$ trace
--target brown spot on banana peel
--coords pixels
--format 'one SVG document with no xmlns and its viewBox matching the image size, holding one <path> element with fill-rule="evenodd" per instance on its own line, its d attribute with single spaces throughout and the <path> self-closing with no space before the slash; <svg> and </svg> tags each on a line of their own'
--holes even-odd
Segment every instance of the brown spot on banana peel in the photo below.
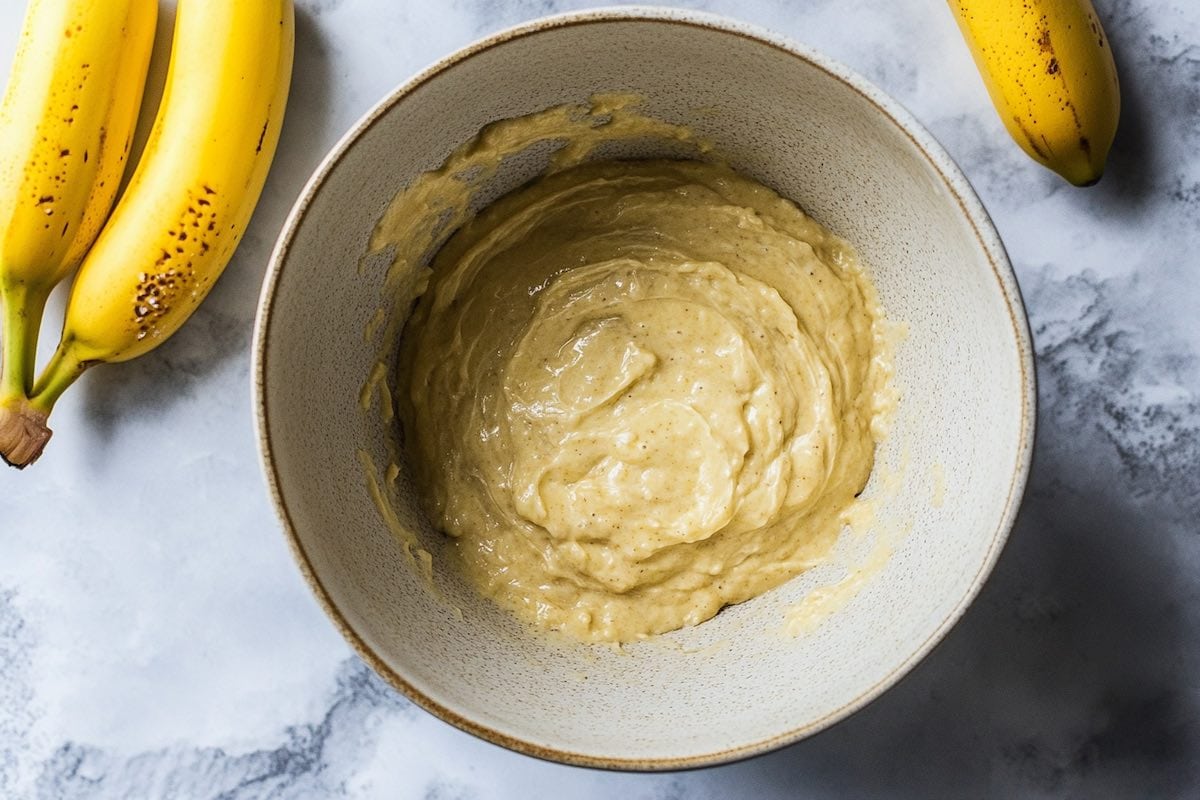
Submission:
<svg viewBox="0 0 1200 800">
<path fill-rule="evenodd" d="M 1097 38 L 1098 45 L 1101 49 L 1105 47 L 1105 37 L 1103 29 L 1093 12 L 1089 12 L 1088 15 L 1089 25 L 1092 32 Z"/>
<path fill-rule="evenodd" d="M 1033 133 L 1027 128 L 1019 116 L 1013 115 L 1013 121 L 1025 137 L 1029 145 L 1040 159 L 1049 160 L 1050 154 L 1043 150 Z"/>
<path fill-rule="evenodd" d="M 1064 89 L 1064 98 L 1066 86 L 1066 77 L 1062 72 L 1061 65 L 1057 57 L 1050 29 L 1046 28 L 1042 30 L 1038 40 L 1038 44 L 1042 52 L 1048 56 L 1046 71 L 1049 75 L 1057 76 Z M 1081 131 L 1082 127 L 1077 110 L 1073 102 L 1064 99 L 1064 107 L 1070 110 L 1076 129 Z"/>
<path fill-rule="evenodd" d="M 1066 77 L 1057 58 L 1050 29 L 1043 29 L 1038 41 L 1040 49 L 1049 56 L 1046 70 L 1047 74 L 1058 77 L 1059 82 L 1063 88 L 1064 95 L 1063 108 L 1070 111 L 1075 128 L 1079 135 L 1078 144 L 1087 161 L 1091 162 L 1091 145 L 1089 140 L 1083 133 L 1083 126 L 1075 103 L 1069 99 L 1066 93 Z M 1099 24 L 1094 15 L 1089 14 L 1089 22 L 1092 28 L 1102 39 L 1103 35 Z M 1077 184 L 1081 186 L 1090 186 L 1099 181 L 1099 175 L 1089 181 Z M 1046 142 L 1047 150 L 1052 151 L 1052 147 Z M 1041 150 L 1035 146 L 1035 151 L 1041 154 Z M 1027 138 L 1030 133 L 1026 132 Z"/>
<path fill-rule="evenodd" d="M 158 324 L 171 310 L 173 306 L 206 283 L 203 279 L 197 282 L 193 259 L 205 256 L 213 246 L 197 232 L 205 228 L 217 237 L 217 213 L 210 201 L 204 198 L 217 194 L 209 185 L 202 185 L 198 191 L 191 192 L 176 226 L 166 231 L 166 236 L 175 244 L 161 250 L 161 256 L 154 262 L 154 270 L 141 273 L 132 300 L 130 322 L 139 341 L 158 334 Z M 187 233 L 189 228 L 194 229 L 192 234 Z"/>
<path fill-rule="evenodd" d="M 255 152 L 257 154 L 262 153 L 263 144 L 270 124 L 270 120 L 269 116 L 267 120 L 264 124 L 260 133 Z"/>
</svg>

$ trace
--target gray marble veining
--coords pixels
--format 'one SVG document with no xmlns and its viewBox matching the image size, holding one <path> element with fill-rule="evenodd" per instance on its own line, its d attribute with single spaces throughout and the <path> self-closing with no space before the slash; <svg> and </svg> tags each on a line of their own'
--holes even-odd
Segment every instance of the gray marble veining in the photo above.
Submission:
<svg viewBox="0 0 1200 800">
<path fill-rule="evenodd" d="M 1120 64 L 1125 112 L 1108 176 L 1094 190 L 1074 190 L 1030 162 L 1006 139 L 948 13 L 939 1 L 728 0 L 676 3 L 754 21 L 816 47 L 860 71 L 909 106 L 958 160 L 993 215 L 1020 277 L 1037 345 L 1041 403 L 1036 463 L 1021 518 L 994 575 L 966 617 L 911 675 L 863 711 L 815 738 L 748 762 L 696 772 L 656 775 L 598 773 L 538 762 L 475 740 L 410 706 L 360 663 L 327 623 L 293 567 L 259 479 L 250 418 L 248 341 L 259 285 L 274 235 L 308 175 L 339 135 L 383 93 L 427 63 L 500 26 L 587 4 L 544 0 L 300 0 L 296 84 L 277 164 L 246 242 L 210 300 L 181 334 L 150 357 L 90 374 L 56 411 L 56 440 L 34 470 L 0 476 L 0 796 L 19 798 L 229 798 L 409 797 L 448 800 L 541 796 L 578 798 L 1195 797 L 1200 793 L 1200 381 L 1200 7 L 1189 0 L 1096 0 Z M 0 6 L 0 63 L 11 57 L 22 3 Z"/>
</svg>

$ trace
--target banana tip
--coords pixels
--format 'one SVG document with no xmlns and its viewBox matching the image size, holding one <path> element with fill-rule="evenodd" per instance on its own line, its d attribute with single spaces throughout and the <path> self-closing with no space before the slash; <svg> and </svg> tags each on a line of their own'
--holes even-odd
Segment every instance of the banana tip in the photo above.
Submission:
<svg viewBox="0 0 1200 800">
<path fill-rule="evenodd" d="M 1102 179 L 1105 171 L 1103 165 L 1098 166 L 1088 166 L 1084 168 L 1075 167 L 1071 168 L 1056 169 L 1060 176 L 1075 187 L 1084 188 L 1094 186 Z"/>
<path fill-rule="evenodd" d="M 17 401 L 0 404 L 0 457 L 9 465 L 18 469 L 23 469 L 38 459 L 52 435 L 52 431 L 47 425 L 47 414 L 30 406 L 23 398 Z"/>
</svg>

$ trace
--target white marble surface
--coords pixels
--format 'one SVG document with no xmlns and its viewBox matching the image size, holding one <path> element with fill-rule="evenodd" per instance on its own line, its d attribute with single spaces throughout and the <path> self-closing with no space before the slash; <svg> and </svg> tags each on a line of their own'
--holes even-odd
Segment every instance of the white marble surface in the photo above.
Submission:
<svg viewBox="0 0 1200 800">
<path fill-rule="evenodd" d="M 263 488 L 251 431 L 248 346 L 259 285 L 274 236 L 309 173 L 343 130 L 386 91 L 431 61 L 501 26 L 587 4 L 549 0 L 300 0 L 296 85 L 281 149 L 259 212 L 238 257 L 198 316 L 168 345 L 136 363 L 94 370 L 63 400 L 55 414 L 56 437 L 42 461 L 26 473 L 0 472 L 0 798 L 487 798 L 1200 797 L 1200 314 L 1200 6 L 1192 0 L 1096 0 L 1120 63 L 1126 108 L 1109 175 L 1094 190 L 1073 190 L 1026 159 L 1004 134 L 941 0 L 716 0 L 676 3 L 744 18 L 804 41 L 855 67 L 907 105 L 957 158 L 996 220 L 1020 276 L 1037 340 L 1042 404 L 1036 465 L 1021 519 L 995 574 L 966 618 L 913 674 L 858 715 L 810 740 L 749 762 L 686 774 L 632 775 L 592 772 L 535 761 L 475 740 L 418 710 L 383 684 L 352 654 L 316 605 L 291 561 Z M 0 64 L 10 61 L 23 3 L 0 3 Z"/>
</svg>

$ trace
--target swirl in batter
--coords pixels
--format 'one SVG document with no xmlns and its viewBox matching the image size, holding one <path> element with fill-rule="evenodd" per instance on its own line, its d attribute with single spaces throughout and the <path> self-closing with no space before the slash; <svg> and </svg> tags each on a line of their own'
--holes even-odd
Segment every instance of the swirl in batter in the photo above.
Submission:
<svg viewBox="0 0 1200 800">
<path fill-rule="evenodd" d="M 466 573 L 482 591 L 526 619 L 585 641 L 628 641 L 702 622 L 725 606 L 756 596 L 822 561 L 842 527 L 841 515 L 863 488 L 873 467 L 873 422 L 884 377 L 877 364 L 879 305 L 849 246 L 773 191 L 717 164 L 683 161 L 589 163 L 550 175 L 498 201 L 462 227 L 437 254 L 430 280 L 407 325 L 401 346 L 398 403 L 410 456 L 433 523 L 452 537 Z"/>
</svg>

